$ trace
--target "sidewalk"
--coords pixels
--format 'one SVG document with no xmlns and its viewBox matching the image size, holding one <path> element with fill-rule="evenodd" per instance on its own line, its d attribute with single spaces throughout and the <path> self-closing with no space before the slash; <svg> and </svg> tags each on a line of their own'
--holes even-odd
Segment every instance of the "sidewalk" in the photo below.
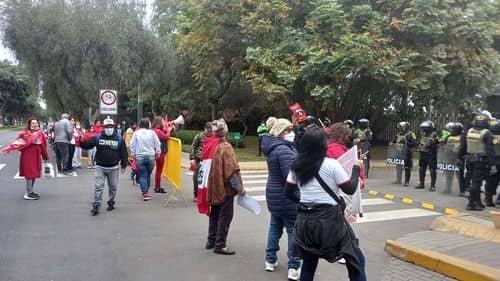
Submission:
<svg viewBox="0 0 500 281">
<path fill-rule="evenodd" d="M 400 260 L 394 260 L 385 268 L 383 281 L 408 280 L 442 280 L 487 281 L 500 280 L 500 229 L 495 229 L 492 223 L 466 214 L 455 216 L 443 216 L 436 219 L 430 227 L 430 230 L 407 234 L 396 241 L 386 240 L 386 252 Z"/>
</svg>

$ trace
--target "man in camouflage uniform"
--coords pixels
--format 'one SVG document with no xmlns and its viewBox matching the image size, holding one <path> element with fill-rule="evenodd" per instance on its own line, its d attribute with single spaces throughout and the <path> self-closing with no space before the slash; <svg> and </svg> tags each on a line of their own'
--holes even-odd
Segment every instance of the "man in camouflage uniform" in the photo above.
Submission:
<svg viewBox="0 0 500 281">
<path fill-rule="evenodd" d="M 408 186 L 411 175 L 411 170 L 413 165 L 412 154 L 412 150 L 417 144 L 416 136 L 409 128 L 410 124 L 407 122 L 401 122 L 397 124 L 398 132 L 395 138 L 394 143 L 403 145 L 403 153 L 404 163 L 405 177 L 404 186 Z M 396 179 L 395 184 L 402 184 L 402 177 L 403 165 L 396 165 Z"/>
<path fill-rule="evenodd" d="M 437 160 L 437 150 L 439 142 L 438 135 L 435 131 L 434 125 L 432 121 L 427 120 L 420 124 L 420 128 L 422 135 L 420 138 L 418 146 L 418 151 L 420 152 L 419 167 L 419 184 L 414 188 L 420 189 L 424 189 L 425 175 L 428 166 L 430 171 L 431 181 L 430 191 L 435 191 L 436 176 Z"/>
<path fill-rule="evenodd" d="M 358 145 L 358 149 L 361 153 L 364 164 L 364 172 L 367 179 L 368 177 L 370 165 L 370 154 L 369 152 L 373 136 L 373 134 L 369 126 L 369 119 L 360 119 L 358 122 L 358 127 L 354 133 L 354 144 Z"/>
<path fill-rule="evenodd" d="M 206 138 L 212 135 L 212 122 L 207 122 L 204 127 L 204 130 L 196 135 L 193 139 L 191 150 L 190 154 L 191 166 L 193 170 L 193 191 L 194 197 L 193 202 L 197 202 L 198 178 L 198 174 L 200 166 L 200 161 L 202 154 L 203 144 Z"/>
</svg>

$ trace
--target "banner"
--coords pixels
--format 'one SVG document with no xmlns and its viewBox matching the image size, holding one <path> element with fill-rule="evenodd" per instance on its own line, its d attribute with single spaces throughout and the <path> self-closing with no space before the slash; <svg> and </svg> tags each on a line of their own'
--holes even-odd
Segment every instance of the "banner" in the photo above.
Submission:
<svg viewBox="0 0 500 281">
<path fill-rule="evenodd" d="M 351 224 L 357 222 L 357 215 L 363 213 L 362 204 L 361 191 L 360 186 L 358 181 L 358 185 L 356 191 L 353 195 L 349 195 L 343 192 L 339 189 L 340 194 L 343 198 L 346 204 L 345 215 L 347 221 Z M 355 145 L 350 149 L 339 157 L 337 160 L 344 169 L 350 178 L 352 174 L 352 170 L 354 163 L 358 160 L 357 155 L 357 146 Z"/>
</svg>

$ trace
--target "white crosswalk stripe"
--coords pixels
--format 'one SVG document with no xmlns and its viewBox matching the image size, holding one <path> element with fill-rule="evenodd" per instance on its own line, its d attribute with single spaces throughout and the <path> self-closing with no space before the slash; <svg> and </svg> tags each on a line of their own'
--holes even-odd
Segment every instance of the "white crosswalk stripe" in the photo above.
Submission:
<svg viewBox="0 0 500 281">
<path fill-rule="evenodd" d="M 406 219 L 440 215 L 439 213 L 428 210 L 417 208 L 412 208 L 406 205 L 400 204 L 384 198 L 363 198 L 362 203 L 365 212 L 361 218 L 358 218 L 357 223 L 381 222 L 402 219 Z M 248 195 L 265 205 L 266 198 L 265 194 L 267 178 L 267 171 L 242 171 L 243 184 Z M 266 209 L 264 205 L 262 209 Z"/>
<path fill-rule="evenodd" d="M 0 170 L 2 170 L 6 165 L 7 164 L 0 164 Z"/>
</svg>

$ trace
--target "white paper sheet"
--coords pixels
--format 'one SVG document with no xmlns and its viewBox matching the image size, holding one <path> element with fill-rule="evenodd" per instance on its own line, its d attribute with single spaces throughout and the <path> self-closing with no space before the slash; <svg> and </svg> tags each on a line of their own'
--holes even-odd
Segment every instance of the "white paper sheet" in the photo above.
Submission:
<svg viewBox="0 0 500 281">
<path fill-rule="evenodd" d="M 258 201 L 255 199 L 247 195 L 243 196 L 238 196 L 237 203 L 242 207 L 257 215 L 259 215 L 261 212 L 261 207 Z"/>
<path fill-rule="evenodd" d="M 356 191 L 353 195 L 349 195 L 344 193 L 340 190 L 340 195 L 343 197 L 346 204 L 346 208 L 345 212 L 346 220 L 350 223 L 355 223 L 357 218 L 357 214 L 363 213 L 362 204 L 361 192 L 359 182 Z M 337 159 L 350 178 L 352 173 L 352 169 L 354 162 L 358 160 L 357 146 L 355 145 Z"/>
</svg>

